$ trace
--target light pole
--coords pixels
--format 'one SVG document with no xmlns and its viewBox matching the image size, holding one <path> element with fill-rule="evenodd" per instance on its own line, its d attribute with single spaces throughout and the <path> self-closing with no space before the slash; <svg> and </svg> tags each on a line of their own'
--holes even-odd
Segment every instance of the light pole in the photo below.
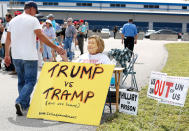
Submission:
<svg viewBox="0 0 189 131">
<path fill-rule="evenodd" d="M 14 9 L 13 8 L 14 4 L 14 0 L 9 0 L 10 12 L 13 16 L 14 14 Z"/>
</svg>

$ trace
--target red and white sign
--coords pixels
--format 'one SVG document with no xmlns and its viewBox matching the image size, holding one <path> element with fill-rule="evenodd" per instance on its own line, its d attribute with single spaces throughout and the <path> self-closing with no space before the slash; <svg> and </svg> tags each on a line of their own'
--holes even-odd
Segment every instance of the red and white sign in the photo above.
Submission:
<svg viewBox="0 0 189 131">
<path fill-rule="evenodd" d="M 167 76 L 165 73 L 153 72 L 151 74 L 148 91 L 147 94 L 148 97 L 156 99 L 161 103 L 169 104 L 178 106 L 182 106 L 183 107 L 184 105 L 187 94 L 187 93 L 189 86 L 189 78 L 187 77 L 179 77 Z"/>
</svg>

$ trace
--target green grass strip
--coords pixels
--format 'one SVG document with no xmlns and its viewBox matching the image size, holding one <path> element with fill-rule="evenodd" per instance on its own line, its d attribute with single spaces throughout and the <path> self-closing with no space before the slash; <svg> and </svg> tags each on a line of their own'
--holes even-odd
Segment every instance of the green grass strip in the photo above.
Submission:
<svg viewBox="0 0 189 131">
<path fill-rule="evenodd" d="M 116 113 L 107 119 L 105 123 L 101 124 L 97 129 L 99 131 L 172 131 L 176 130 L 181 131 L 189 131 L 189 90 L 186 100 L 185 105 L 183 108 L 181 107 L 163 104 L 159 104 L 159 106 L 157 106 L 157 101 L 149 98 L 147 98 L 147 90 L 148 86 L 142 88 L 141 92 L 139 94 L 139 103 L 138 107 L 139 107 L 137 116 L 128 115 L 123 113 Z M 164 72 L 171 76 L 176 76 L 189 77 L 189 43 L 170 43 L 172 44 L 167 44 L 165 45 L 167 50 L 168 50 L 168 59 L 165 66 L 162 70 L 161 72 Z"/>
</svg>

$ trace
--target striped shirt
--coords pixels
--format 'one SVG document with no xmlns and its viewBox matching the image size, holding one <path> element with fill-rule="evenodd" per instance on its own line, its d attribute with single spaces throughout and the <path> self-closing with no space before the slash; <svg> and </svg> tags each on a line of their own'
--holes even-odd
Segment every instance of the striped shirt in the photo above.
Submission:
<svg viewBox="0 0 189 131">
<path fill-rule="evenodd" d="M 74 26 L 73 25 L 69 25 L 69 27 L 68 25 L 65 32 L 65 36 L 68 37 L 74 37 L 75 33 L 76 35 L 76 30 Z"/>
</svg>

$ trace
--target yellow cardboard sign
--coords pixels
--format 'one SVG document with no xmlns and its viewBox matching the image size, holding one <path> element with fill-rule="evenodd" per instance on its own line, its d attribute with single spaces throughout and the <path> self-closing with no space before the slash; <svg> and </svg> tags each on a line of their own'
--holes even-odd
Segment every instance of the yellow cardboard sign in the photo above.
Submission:
<svg viewBox="0 0 189 131">
<path fill-rule="evenodd" d="M 27 116 L 29 118 L 37 118 L 51 120 L 61 121 L 74 123 L 92 125 L 99 125 L 101 118 L 108 90 L 114 67 L 114 65 L 99 65 L 82 63 L 56 62 L 45 63 L 42 70 L 38 81 L 36 87 L 34 94 Z"/>
</svg>

